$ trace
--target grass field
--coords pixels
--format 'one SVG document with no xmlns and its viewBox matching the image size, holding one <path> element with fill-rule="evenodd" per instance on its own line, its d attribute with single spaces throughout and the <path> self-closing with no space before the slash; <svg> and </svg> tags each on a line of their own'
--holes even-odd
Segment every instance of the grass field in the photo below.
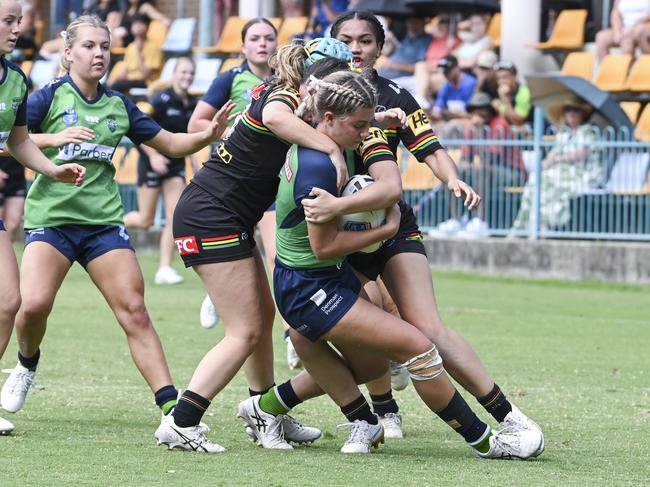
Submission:
<svg viewBox="0 0 650 487">
<path fill-rule="evenodd" d="M 541 485 L 650 485 L 650 288 L 592 283 L 541 282 L 477 277 L 454 274 L 435 274 L 435 283 L 443 318 L 470 339 L 504 392 L 545 429 L 547 449 L 539 459 L 528 462 L 482 461 L 475 459 L 460 438 L 423 406 L 411 387 L 396 394 L 404 417 L 405 439 L 389 441 L 371 455 L 345 456 L 338 451 L 347 434 L 335 429 L 344 419 L 332 402 L 322 397 L 298 407 L 294 415 L 304 423 L 322 428 L 325 437 L 315 445 L 284 453 L 261 450 L 246 439 L 241 422 L 234 417 L 238 402 L 248 394 L 241 374 L 215 399 L 205 419 L 212 430 L 209 436 L 229 450 L 224 454 L 210 456 L 158 449 L 152 436 L 160 418 L 150 392 L 132 364 L 122 332 L 101 297 L 79 266 L 75 266 L 58 296 L 44 343 L 38 381 L 45 388 L 32 391 L 24 409 L 16 415 L 3 414 L 18 426 L 12 436 L 0 437 L 0 486 L 82 485 L 123 486 L 194 485 L 262 485 L 266 486 L 313 485 L 514 485 L 518 486 Z M 199 281 L 188 270 L 186 283 L 175 287 L 147 286 L 146 302 L 166 350 L 176 385 L 183 388 L 202 354 L 221 337 L 222 326 L 206 332 L 196 321 L 203 292 Z M 280 330 L 277 326 L 276 381 L 288 378 Z M 146 280 L 151 283 L 157 260 L 153 255 L 140 254 Z M 14 366 L 17 348 L 13 342 L 1 362 L 3 368 Z M 485 420 L 488 416 L 471 397 L 469 402 Z"/>
</svg>

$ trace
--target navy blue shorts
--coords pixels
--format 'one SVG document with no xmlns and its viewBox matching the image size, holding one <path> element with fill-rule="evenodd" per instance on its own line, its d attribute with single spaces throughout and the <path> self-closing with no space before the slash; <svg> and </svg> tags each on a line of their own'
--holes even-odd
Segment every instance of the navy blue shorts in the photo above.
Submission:
<svg viewBox="0 0 650 487">
<path fill-rule="evenodd" d="M 0 231 L 6 231 L 6 229 L 4 225 L 3 221 L 0 217 Z"/>
<path fill-rule="evenodd" d="M 154 171 L 150 163 L 148 158 L 143 158 L 141 155 L 138 161 L 137 174 L 137 187 L 145 186 L 151 188 L 159 188 L 164 180 L 174 177 L 179 177 L 184 180 L 186 175 L 185 166 L 185 159 L 172 159 L 168 167 L 168 171 L 166 174 L 162 175 Z"/>
<path fill-rule="evenodd" d="M 365 276 L 368 280 L 376 280 L 384 271 L 386 264 L 392 257 L 401 253 L 418 253 L 426 256 L 426 252 L 422 240 L 422 236 L 411 207 L 402 201 L 399 204 L 401 214 L 400 225 L 398 232 L 392 239 L 386 240 L 378 250 L 372 253 L 365 253 L 359 252 L 349 255 L 347 259 L 354 270 Z"/>
<path fill-rule="evenodd" d="M 54 247 L 73 263 L 77 261 L 84 267 L 94 259 L 110 251 L 118 249 L 127 249 L 135 251 L 131 244 L 129 235 L 124 227 L 109 225 L 64 225 L 56 227 L 49 227 L 30 229 L 26 229 L 25 246 L 37 241 L 46 242 Z"/>
<path fill-rule="evenodd" d="M 310 340 L 315 342 L 336 325 L 357 301 L 361 288 L 361 284 L 347 262 L 343 262 L 340 269 L 336 267 L 330 267 L 319 269 L 295 269 L 286 267 L 276 259 L 276 264 L 274 272 L 274 290 L 275 300 L 279 311 L 287 323 L 298 332 Z"/>
</svg>

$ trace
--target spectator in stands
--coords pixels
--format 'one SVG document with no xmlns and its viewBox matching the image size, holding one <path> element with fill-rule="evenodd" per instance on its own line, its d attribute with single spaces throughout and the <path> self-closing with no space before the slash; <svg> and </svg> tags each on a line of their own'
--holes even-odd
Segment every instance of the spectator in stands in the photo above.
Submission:
<svg viewBox="0 0 650 487">
<path fill-rule="evenodd" d="M 516 65 L 509 61 L 500 61 L 494 67 L 498 89 L 498 99 L 493 101 L 495 109 L 513 126 L 521 126 L 527 123 L 532 123 L 532 107 L 530 91 L 526 85 L 518 82 Z"/>
<path fill-rule="evenodd" d="M 425 28 L 426 20 L 421 17 L 410 17 L 406 19 L 407 32 L 406 37 L 396 45 L 395 49 L 383 62 L 378 70 L 379 75 L 394 81 L 402 86 L 412 93 L 415 93 L 415 80 L 414 73 L 416 63 L 424 60 L 428 48 L 433 38 L 425 32 Z"/>
<path fill-rule="evenodd" d="M 498 86 L 496 78 L 496 74 L 494 67 L 498 61 L 498 57 L 494 51 L 491 50 L 482 52 L 478 57 L 477 62 L 473 72 L 477 80 L 475 88 L 475 92 L 482 92 L 488 94 L 492 100 L 493 100 L 499 97 L 498 90 Z"/>
<path fill-rule="evenodd" d="M 570 203 L 572 198 L 583 192 L 597 187 L 604 182 L 605 168 L 598 151 L 594 149 L 596 135 L 588 121 L 592 111 L 590 106 L 576 99 L 551 107 L 548 111 L 548 117 L 556 123 L 565 125 L 557 135 L 555 144 L 542 162 L 541 182 L 540 227 L 545 230 L 561 227 L 570 222 Z M 532 231 L 532 216 L 533 200 L 535 196 L 536 174 L 532 173 L 524 189 L 521 208 L 512 227 L 513 231 Z"/>
<path fill-rule="evenodd" d="M 151 82 L 158 79 L 164 62 L 164 57 L 160 46 L 155 43 L 148 40 L 147 35 L 149 20 L 147 16 L 140 14 L 135 14 L 131 20 L 131 30 L 134 40 L 127 46 L 124 56 L 124 64 L 122 70 L 114 75 L 111 88 L 118 91 L 126 92 L 132 88 L 144 88 Z"/>
<path fill-rule="evenodd" d="M 54 18 L 55 30 L 58 31 L 62 30 L 69 22 L 81 15 L 83 8 L 83 0 L 58 0 L 54 2 Z"/>
<path fill-rule="evenodd" d="M 459 32 L 458 34 L 463 43 L 452 53 L 457 57 L 461 69 L 468 70 L 472 70 L 475 66 L 481 52 L 494 48 L 492 39 L 487 35 L 488 19 L 482 15 L 475 14 L 470 16 L 469 19 L 459 24 Z"/>
<path fill-rule="evenodd" d="M 280 10 L 282 14 L 282 18 L 293 17 L 299 17 L 305 15 L 305 0 L 279 0 Z"/>
<path fill-rule="evenodd" d="M 439 61 L 438 66 L 444 75 L 446 79 L 437 97 L 432 114 L 434 120 L 449 120 L 457 118 L 468 118 L 466 107 L 473 93 L 476 83 L 476 78 L 462 71 L 455 56 L 449 55 Z"/>
<path fill-rule="evenodd" d="M 87 5 L 83 13 L 89 15 L 94 15 L 105 21 L 112 31 L 118 28 L 121 22 L 122 14 L 119 6 L 117 0 L 94 0 L 91 4 Z"/>
<path fill-rule="evenodd" d="M 611 27 L 598 32 L 595 38 L 598 56 L 601 61 L 607 55 L 611 46 L 619 46 L 623 54 L 633 54 L 638 45 L 644 53 L 650 52 L 650 1 L 646 0 L 615 0 L 611 13 Z"/>
<path fill-rule="evenodd" d="M 128 0 L 127 8 L 122 13 L 119 26 L 111 32 L 112 38 L 112 46 L 126 46 L 133 41 L 133 37 L 131 29 L 132 18 L 137 15 L 145 15 L 151 20 L 159 21 L 168 25 L 172 22 L 155 7 L 154 0 Z"/>
<path fill-rule="evenodd" d="M 348 10 L 349 0 L 314 0 L 313 6 L 311 12 L 309 25 L 313 38 L 324 36 L 329 30 L 331 23 L 341 14 Z"/>
</svg>

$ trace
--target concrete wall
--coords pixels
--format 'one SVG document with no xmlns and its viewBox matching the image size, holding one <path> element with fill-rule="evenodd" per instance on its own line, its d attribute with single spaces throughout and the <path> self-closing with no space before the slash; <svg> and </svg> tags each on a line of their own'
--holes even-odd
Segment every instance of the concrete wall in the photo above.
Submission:
<svg viewBox="0 0 650 487">
<path fill-rule="evenodd" d="M 532 241 L 521 239 L 483 239 L 477 240 L 455 239 L 427 239 L 425 243 L 430 263 L 434 269 L 458 271 L 503 276 L 516 276 L 540 278 L 555 278 L 571 280 L 599 280 L 630 283 L 650 283 L 650 243 L 548 240 Z"/>
</svg>

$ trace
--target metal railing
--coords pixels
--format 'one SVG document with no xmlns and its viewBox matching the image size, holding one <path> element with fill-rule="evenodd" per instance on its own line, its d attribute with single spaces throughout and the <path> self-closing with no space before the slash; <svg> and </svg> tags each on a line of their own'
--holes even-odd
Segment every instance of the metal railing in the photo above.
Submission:
<svg viewBox="0 0 650 487">
<path fill-rule="evenodd" d="M 434 179 L 426 166 L 417 162 L 405 150 L 400 158 L 405 200 L 414 207 L 421 229 L 433 235 L 504 236 L 539 238 L 575 238 L 625 240 L 650 240 L 650 181 L 647 176 L 650 160 L 649 144 L 636 138 L 632 132 L 584 125 L 574 132 L 545 126 L 542 111 L 536 108 L 534 128 L 520 130 L 458 129 L 441 136 L 441 140 L 458 165 L 461 177 L 478 191 L 482 198 L 481 207 L 470 213 L 463 209 L 462 202 L 450 195 L 446 187 Z M 467 232 L 462 229 L 468 221 Z"/>
</svg>

